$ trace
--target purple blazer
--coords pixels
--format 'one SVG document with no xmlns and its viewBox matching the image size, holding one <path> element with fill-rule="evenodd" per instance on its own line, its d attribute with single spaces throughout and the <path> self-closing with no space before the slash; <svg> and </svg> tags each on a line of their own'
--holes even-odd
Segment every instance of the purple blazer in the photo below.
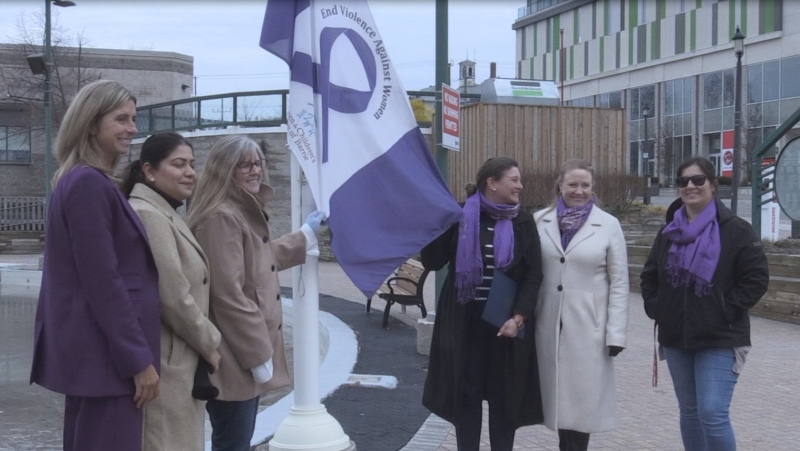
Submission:
<svg viewBox="0 0 800 451">
<path fill-rule="evenodd" d="M 120 190 L 100 170 L 80 165 L 64 175 L 53 191 L 47 217 L 43 275 L 36 317 L 33 360 L 30 381 L 53 391 L 73 396 L 121 396 L 136 393 L 132 377 L 152 364 L 159 370 L 160 311 L 157 270 L 148 243 L 145 229 Z"/>
</svg>

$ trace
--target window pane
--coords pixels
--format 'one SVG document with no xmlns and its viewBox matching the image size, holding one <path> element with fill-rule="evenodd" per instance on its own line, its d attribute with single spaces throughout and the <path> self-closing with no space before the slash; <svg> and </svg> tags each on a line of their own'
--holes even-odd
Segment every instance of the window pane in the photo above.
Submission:
<svg viewBox="0 0 800 451">
<path fill-rule="evenodd" d="M 781 61 L 781 99 L 800 97 L 800 84 L 796 80 L 798 73 L 800 73 L 800 57 L 794 57 L 790 58 L 787 58 Z"/>
<path fill-rule="evenodd" d="M 780 124 L 779 117 L 779 101 L 774 101 L 772 102 L 767 102 L 763 103 L 762 118 L 762 123 L 766 126 L 776 125 Z"/>
<path fill-rule="evenodd" d="M 764 82 L 763 87 L 763 101 L 775 100 L 778 99 L 779 89 L 779 65 L 778 61 L 764 63 L 763 78 Z"/>
<path fill-rule="evenodd" d="M 728 107 L 723 109 L 722 122 L 722 130 L 734 130 L 734 107 Z"/>
<path fill-rule="evenodd" d="M 630 92 L 631 96 L 630 115 L 630 120 L 637 120 L 641 118 L 641 102 L 640 97 L 641 89 L 631 89 Z"/>
<path fill-rule="evenodd" d="M 711 109 L 720 108 L 722 105 L 722 72 L 716 72 L 714 73 L 706 74 L 704 80 L 704 92 L 705 90 L 704 99 L 705 99 L 704 104 L 705 109 Z"/>
<path fill-rule="evenodd" d="M 723 94 L 723 99 L 724 101 L 723 106 L 733 106 L 734 102 L 734 82 L 735 78 L 733 69 L 724 71 Z"/>
<path fill-rule="evenodd" d="M 694 86 L 693 81 L 693 77 L 687 77 L 683 79 L 683 108 L 680 112 L 688 113 L 693 111 L 692 103 L 693 99 L 693 88 Z"/>
<path fill-rule="evenodd" d="M 655 85 L 650 85 L 642 88 L 641 99 L 643 105 L 647 105 L 650 109 L 651 113 L 651 117 L 655 115 Z"/>
<path fill-rule="evenodd" d="M 763 65 L 758 64 L 747 68 L 747 103 L 754 103 L 762 101 Z"/>
<path fill-rule="evenodd" d="M 762 104 L 756 103 L 757 104 L 747 105 L 744 111 L 746 116 L 744 118 L 747 128 L 757 128 L 762 126 Z"/>
<path fill-rule="evenodd" d="M 665 86 L 666 90 L 665 95 L 665 115 L 673 115 L 673 106 L 676 102 L 675 99 L 675 95 L 674 88 L 676 83 L 673 81 L 668 81 Z"/>
<path fill-rule="evenodd" d="M 800 108 L 800 98 L 789 99 L 780 101 L 780 123 L 782 123 L 788 119 L 792 114 Z"/>
<path fill-rule="evenodd" d="M 703 126 L 704 132 L 722 131 L 722 109 L 717 109 L 715 110 L 704 111 L 704 119 Z"/>
<path fill-rule="evenodd" d="M 622 108 L 622 94 L 619 90 L 615 92 L 609 93 L 609 101 L 608 99 L 609 104 L 608 108 Z"/>
<path fill-rule="evenodd" d="M 682 135 L 692 135 L 692 124 L 693 114 L 684 114 L 680 116 L 680 121 L 682 124 Z"/>
</svg>

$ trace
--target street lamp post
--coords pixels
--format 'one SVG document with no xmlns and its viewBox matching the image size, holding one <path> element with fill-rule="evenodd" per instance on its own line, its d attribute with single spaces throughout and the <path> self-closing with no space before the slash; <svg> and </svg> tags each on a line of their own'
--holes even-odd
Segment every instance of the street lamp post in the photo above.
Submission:
<svg viewBox="0 0 800 451">
<path fill-rule="evenodd" d="M 642 107 L 642 115 L 644 118 L 644 135 L 642 157 L 644 168 L 643 172 L 645 179 L 645 189 L 643 197 L 643 201 L 645 205 L 650 205 L 650 192 L 651 180 L 649 172 L 649 161 L 650 157 L 648 147 L 648 119 L 650 115 L 650 108 L 646 105 Z"/>
<path fill-rule="evenodd" d="M 736 66 L 734 118 L 734 137 L 732 186 L 731 205 L 731 210 L 734 215 L 737 215 L 738 199 L 738 192 L 740 177 L 741 155 L 742 151 L 741 140 L 741 110 L 742 96 L 741 92 L 742 88 L 742 69 L 741 60 L 744 50 L 743 42 L 745 37 L 741 32 L 738 25 L 732 39 L 737 60 Z M 755 215 L 756 211 L 751 214 Z"/>
<path fill-rule="evenodd" d="M 52 173 L 53 168 L 52 161 L 52 72 L 53 62 L 51 44 L 51 2 L 57 6 L 62 7 L 76 6 L 74 2 L 61 0 L 45 0 L 45 27 L 44 72 L 45 77 L 44 86 L 44 107 L 45 149 L 44 163 L 45 201 L 45 216 L 50 202 Z"/>
</svg>

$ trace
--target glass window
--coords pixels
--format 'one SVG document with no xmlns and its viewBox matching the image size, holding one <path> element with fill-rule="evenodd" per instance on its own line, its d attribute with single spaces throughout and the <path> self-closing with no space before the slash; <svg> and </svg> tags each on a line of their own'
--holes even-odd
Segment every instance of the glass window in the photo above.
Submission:
<svg viewBox="0 0 800 451">
<path fill-rule="evenodd" d="M 622 94 L 619 90 L 615 92 L 609 93 L 608 102 L 609 105 L 608 108 L 623 108 L 622 103 Z"/>
<path fill-rule="evenodd" d="M 789 99 L 780 101 L 780 110 L 781 108 L 780 117 L 780 123 L 782 123 L 788 119 L 792 114 L 800 108 L 800 98 Z"/>
<path fill-rule="evenodd" d="M 763 103 L 762 116 L 762 122 L 765 126 L 776 125 L 780 124 L 779 117 L 779 102 L 777 101 Z"/>
<path fill-rule="evenodd" d="M 796 78 L 800 72 L 800 57 L 792 57 L 781 60 L 781 81 L 780 85 L 781 91 L 781 99 L 800 97 L 800 83 L 797 83 Z"/>
<path fill-rule="evenodd" d="M 748 128 L 754 128 L 762 126 L 762 104 L 756 103 L 757 104 L 748 105 L 745 109 L 745 122 Z"/>
<path fill-rule="evenodd" d="M 780 76 L 779 67 L 779 61 L 764 63 L 763 74 L 763 101 L 777 100 L 779 93 L 779 74 Z"/>
<path fill-rule="evenodd" d="M 23 127 L 6 127 L 0 126 L 0 162 L 12 162 L 23 163 L 30 162 L 30 129 Z"/>
<path fill-rule="evenodd" d="M 735 79 L 733 70 L 727 70 L 723 72 L 723 106 L 727 107 L 729 106 L 733 106 L 735 99 L 734 95 Z"/>
<path fill-rule="evenodd" d="M 693 111 L 692 103 L 694 90 L 693 77 L 687 77 L 683 79 L 683 100 L 682 104 L 683 108 L 680 112 L 689 113 Z"/>
<path fill-rule="evenodd" d="M 722 130 L 722 109 L 716 109 L 714 110 L 708 110 L 704 112 L 703 122 L 703 126 L 704 132 L 711 132 L 718 131 Z"/>
<path fill-rule="evenodd" d="M 706 110 L 711 109 L 720 108 L 722 105 L 722 72 L 714 72 L 705 75 L 704 80 L 704 106 Z"/>
<path fill-rule="evenodd" d="M 674 110 L 674 106 L 676 102 L 675 87 L 675 81 L 667 81 L 665 84 L 665 115 L 672 115 Z"/>
<path fill-rule="evenodd" d="M 747 68 L 747 103 L 754 103 L 761 102 L 763 97 L 762 93 L 763 73 L 763 65 L 757 64 Z"/>
</svg>

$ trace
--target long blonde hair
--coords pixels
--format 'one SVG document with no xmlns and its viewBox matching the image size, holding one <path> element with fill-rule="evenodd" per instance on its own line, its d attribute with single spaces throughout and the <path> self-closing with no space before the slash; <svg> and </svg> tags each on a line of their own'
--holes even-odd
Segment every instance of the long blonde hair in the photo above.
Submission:
<svg viewBox="0 0 800 451">
<path fill-rule="evenodd" d="M 228 136 L 222 138 L 215 143 L 210 150 L 208 159 L 204 170 L 200 176 L 188 212 L 188 225 L 193 230 L 223 201 L 231 195 L 237 187 L 234 182 L 235 173 L 238 169 L 237 165 L 254 151 L 261 160 L 264 156 L 256 141 L 244 136 Z"/>
<path fill-rule="evenodd" d="M 106 114 L 125 105 L 129 101 L 136 103 L 136 98 L 130 91 L 118 83 L 110 80 L 98 80 L 83 87 L 69 105 L 62 122 L 56 140 L 56 156 L 60 164 L 53 177 L 52 186 L 55 187 L 59 179 L 77 165 L 84 164 L 99 169 L 111 177 L 115 167 L 120 157 L 116 156 L 110 168 L 105 161 L 101 150 L 92 145 L 90 135 L 101 119 Z"/>
</svg>

